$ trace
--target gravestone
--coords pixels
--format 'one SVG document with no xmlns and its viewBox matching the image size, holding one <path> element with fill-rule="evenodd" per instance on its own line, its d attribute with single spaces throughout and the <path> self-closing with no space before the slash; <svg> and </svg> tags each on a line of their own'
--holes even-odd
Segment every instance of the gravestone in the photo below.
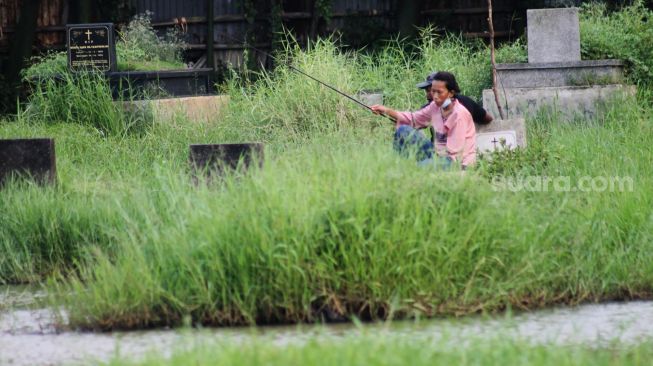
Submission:
<svg viewBox="0 0 653 366">
<path fill-rule="evenodd" d="M 357 95 L 359 101 L 368 106 L 377 105 L 383 105 L 384 96 L 381 90 L 362 90 Z"/>
<path fill-rule="evenodd" d="M 528 55 L 529 63 L 563 62 L 567 61 L 572 62 L 581 60 L 580 41 L 580 30 L 578 18 L 578 8 L 558 8 L 554 9 L 531 9 L 527 10 L 527 17 Z"/>
<path fill-rule="evenodd" d="M 0 185 L 12 177 L 25 178 L 30 178 L 41 184 L 54 183 L 56 179 L 56 167 L 54 139 L 8 139 L 6 140 L 0 140 Z"/>
<path fill-rule="evenodd" d="M 114 33 L 113 23 L 98 23 L 96 24 L 74 24 L 66 26 L 66 38 L 68 50 L 68 66 L 71 71 L 76 72 L 94 70 L 103 72 L 116 71 L 116 57 Z"/>
<path fill-rule="evenodd" d="M 556 9 L 531 9 L 527 11 L 528 39 L 528 63 L 496 64 L 498 97 L 490 88 L 483 91 L 483 106 L 491 115 L 498 116 L 497 98 L 507 118 L 531 116 L 541 111 L 552 112 L 562 120 L 572 120 L 580 116 L 589 119 L 594 118 L 604 112 L 603 106 L 616 100 L 629 99 L 635 96 L 636 90 L 635 86 L 624 85 L 624 63 L 619 60 L 581 60 L 579 12 L 577 8 L 560 8 Z"/>
<path fill-rule="evenodd" d="M 507 149 L 513 150 L 518 146 L 516 140 L 516 132 L 513 130 L 508 130 L 506 131 L 501 131 L 485 133 L 478 133 L 476 136 L 476 141 L 477 151 L 484 152 Z"/>
<path fill-rule="evenodd" d="M 524 148 L 527 146 L 525 119 L 521 118 L 515 118 L 513 119 L 495 120 L 489 124 L 483 125 L 476 125 L 476 143 L 477 151 L 484 152 L 505 149 L 505 148 L 512 149 L 519 147 Z"/>
<path fill-rule="evenodd" d="M 260 143 L 235 143 L 233 144 L 198 144 L 190 145 L 190 162 L 194 178 L 204 172 L 209 178 L 216 174 L 220 176 L 229 171 L 237 170 L 245 172 L 252 164 L 257 163 L 259 168 L 263 166 L 264 152 L 264 144 Z"/>
</svg>

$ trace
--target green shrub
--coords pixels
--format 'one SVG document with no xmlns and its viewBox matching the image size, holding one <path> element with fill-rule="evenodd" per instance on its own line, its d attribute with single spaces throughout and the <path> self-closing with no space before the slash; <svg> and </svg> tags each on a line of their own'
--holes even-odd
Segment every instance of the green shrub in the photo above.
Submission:
<svg viewBox="0 0 653 366">
<path fill-rule="evenodd" d="M 43 56 L 39 56 L 32 58 L 32 65 L 22 71 L 22 77 L 25 82 L 33 82 L 39 80 L 43 80 L 62 76 L 70 73 L 68 68 L 67 59 L 67 52 L 53 52 Z"/>
<path fill-rule="evenodd" d="M 174 69 L 185 68 L 182 57 L 182 53 L 186 46 L 184 40 L 176 29 L 170 27 L 164 37 L 159 37 L 151 24 L 151 13 L 136 15 L 120 33 L 120 36 L 116 46 L 119 57 L 118 62 L 119 69 L 124 70 L 139 70 Z"/>
<path fill-rule="evenodd" d="M 641 0 L 636 0 L 633 5 L 624 7 L 617 11 L 609 12 L 605 4 L 599 3 L 584 4 L 580 14 L 581 48 L 583 59 L 623 59 L 627 64 L 627 72 L 632 82 L 651 85 L 653 80 L 653 11 L 647 8 Z"/>
</svg>

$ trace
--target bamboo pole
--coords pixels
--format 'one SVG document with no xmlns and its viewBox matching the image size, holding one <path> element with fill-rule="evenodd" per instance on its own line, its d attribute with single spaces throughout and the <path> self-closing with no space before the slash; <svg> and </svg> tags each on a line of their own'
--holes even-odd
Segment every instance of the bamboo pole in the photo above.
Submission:
<svg viewBox="0 0 653 366">
<path fill-rule="evenodd" d="M 492 16 L 492 0 L 488 0 L 488 18 L 490 37 L 491 60 L 492 70 L 492 88 L 495 98 L 495 102 L 497 106 L 501 119 L 505 119 L 503 109 L 499 100 L 499 96 L 497 88 L 497 78 L 496 63 L 495 54 L 494 35 L 494 30 Z"/>
</svg>

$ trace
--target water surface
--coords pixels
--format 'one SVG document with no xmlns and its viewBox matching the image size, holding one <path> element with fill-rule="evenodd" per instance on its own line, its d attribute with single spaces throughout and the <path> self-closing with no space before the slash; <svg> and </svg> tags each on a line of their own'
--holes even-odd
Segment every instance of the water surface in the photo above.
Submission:
<svg viewBox="0 0 653 366">
<path fill-rule="evenodd" d="M 557 308 L 510 316 L 476 317 L 395 322 L 391 324 L 367 324 L 359 328 L 350 324 L 285 326 L 281 327 L 184 329 L 180 330 L 162 329 L 142 331 L 98 333 L 67 331 L 60 332 L 55 325 L 56 321 L 49 309 L 38 307 L 38 299 L 45 296 L 45 292 L 27 287 L 0 287 L 0 365 L 63 365 L 86 364 L 92 360 L 106 361 L 118 355 L 136 359 L 152 352 L 164 355 L 181 346 L 205 341 L 245 342 L 262 337 L 277 345 L 300 344 L 312 339 L 339 341 L 345 336 L 355 335 L 361 332 L 384 333 L 393 336 L 415 339 L 442 339 L 448 342 L 464 343 L 468 339 L 481 337 L 517 339 L 534 343 L 550 343 L 564 345 L 585 345 L 597 347 L 615 342 L 632 343 L 653 339 L 653 301 L 643 301 L 584 305 L 572 308 Z"/>
</svg>

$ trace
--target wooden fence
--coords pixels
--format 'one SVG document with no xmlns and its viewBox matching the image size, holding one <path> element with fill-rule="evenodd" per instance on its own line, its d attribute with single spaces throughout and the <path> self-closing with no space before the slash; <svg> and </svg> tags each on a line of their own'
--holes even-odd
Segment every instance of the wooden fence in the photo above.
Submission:
<svg viewBox="0 0 653 366">
<path fill-rule="evenodd" d="M 186 39 L 190 46 L 187 57 L 198 67 L 228 63 L 239 65 L 243 60 L 243 46 L 245 39 L 249 37 L 259 49 L 269 50 L 274 36 L 274 29 L 287 28 L 300 43 L 317 36 L 338 32 L 344 43 L 356 47 L 393 36 L 400 28 L 400 19 L 408 1 L 397 0 L 327 0 L 328 7 L 320 9 L 318 0 L 190 0 L 185 1 L 163 0 L 132 0 L 132 13 L 151 12 L 154 26 L 162 31 L 169 27 L 178 27 L 184 31 Z M 419 26 L 433 24 L 441 29 L 462 33 L 468 37 L 487 37 L 487 0 L 446 1 L 442 0 L 424 0 L 415 2 L 416 12 L 412 24 Z M 71 0 L 41 0 L 35 48 L 41 50 L 65 48 L 64 31 L 69 18 Z M 500 40 L 514 39 L 523 33 L 526 21 L 525 16 L 526 5 L 537 6 L 548 0 L 531 1 L 493 0 L 496 37 Z M 22 0 L 0 0 L 0 54 L 6 55 L 9 41 L 14 33 Z M 256 3 L 253 7 L 247 7 L 247 3 Z M 113 21 L 100 18 L 96 21 Z M 256 56 L 264 62 L 262 55 Z"/>
</svg>

